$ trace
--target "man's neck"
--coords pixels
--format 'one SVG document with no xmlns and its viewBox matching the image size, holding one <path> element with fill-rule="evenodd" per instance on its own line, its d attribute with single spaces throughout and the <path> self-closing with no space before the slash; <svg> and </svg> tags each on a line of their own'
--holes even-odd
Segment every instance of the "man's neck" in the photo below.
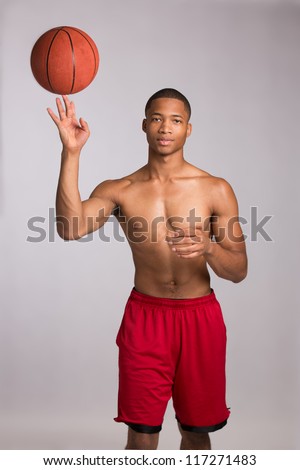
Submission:
<svg viewBox="0 0 300 470">
<path fill-rule="evenodd" d="M 182 151 L 171 155 L 166 156 L 155 154 L 149 152 L 149 157 L 147 166 L 147 170 L 149 174 L 150 179 L 157 179 L 163 181 L 169 180 L 173 176 L 181 174 L 187 163 L 184 159 Z"/>
</svg>

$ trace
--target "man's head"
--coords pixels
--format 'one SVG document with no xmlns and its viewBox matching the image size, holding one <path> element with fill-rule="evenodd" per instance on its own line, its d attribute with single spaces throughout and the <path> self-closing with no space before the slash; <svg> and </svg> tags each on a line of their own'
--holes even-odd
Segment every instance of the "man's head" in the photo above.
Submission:
<svg viewBox="0 0 300 470">
<path fill-rule="evenodd" d="M 158 91 L 151 96 L 147 102 L 145 108 L 145 114 L 147 117 L 147 113 L 150 108 L 153 101 L 160 98 L 167 98 L 176 99 L 182 101 L 183 103 L 188 116 L 188 120 L 190 119 L 191 115 L 191 107 L 189 102 L 185 96 L 181 93 L 175 89 L 171 88 L 165 88 Z"/>
<path fill-rule="evenodd" d="M 142 128 L 146 134 L 151 154 L 166 156 L 181 152 L 187 138 L 191 134 L 192 126 L 189 120 L 191 113 L 191 107 L 186 97 L 176 90 L 168 88 L 159 91 L 150 97 L 146 105 L 145 112 L 146 116 L 143 120 Z"/>
</svg>

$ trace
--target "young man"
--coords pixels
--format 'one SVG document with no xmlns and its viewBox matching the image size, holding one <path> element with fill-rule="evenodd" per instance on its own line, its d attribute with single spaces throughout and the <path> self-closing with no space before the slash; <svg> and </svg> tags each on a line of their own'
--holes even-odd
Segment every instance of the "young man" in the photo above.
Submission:
<svg viewBox="0 0 300 470">
<path fill-rule="evenodd" d="M 226 331 L 220 306 L 211 287 L 207 264 L 219 277 L 239 283 L 246 277 L 247 261 L 244 239 L 238 220 L 238 206 L 233 190 L 225 180 L 215 177 L 185 161 L 183 147 L 192 130 L 190 122 L 191 109 L 188 100 L 179 92 L 173 89 L 163 89 L 153 95 L 148 101 L 142 126 L 149 145 L 148 163 L 129 176 L 115 180 L 104 181 L 95 188 L 88 200 L 82 201 L 78 189 L 79 155 L 90 134 L 88 124 L 81 118 L 77 121 L 74 103 L 63 95 L 64 104 L 57 98 L 58 117 L 51 109 L 47 110 L 58 128 L 63 147 L 56 203 L 58 232 L 62 238 L 70 240 L 77 239 L 100 228 L 112 213 L 117 217 L 131 246 L 135 269 L 134 287 L 129 297 L 117 339 L 119 350 L 119 384 L 118 417 L 114 420 L 128 424 L 127 449 L 156 449 L 167 402 L 172 397 L 180 432 L 182 436 L 180 449 L 210 449 L 209 433 L 221 428 L 226 424 L 229 414 L 225 399 L 225 365 Z"/>
</svg>

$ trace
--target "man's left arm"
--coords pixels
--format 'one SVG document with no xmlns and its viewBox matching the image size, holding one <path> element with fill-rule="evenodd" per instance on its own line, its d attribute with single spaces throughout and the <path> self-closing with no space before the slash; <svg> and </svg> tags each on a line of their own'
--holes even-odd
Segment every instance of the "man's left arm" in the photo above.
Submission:
<svg viewBox="0 0 300 470">
<path fill-rule="evenodd" d="M 209 265 L 218 276 L 236 283 L 241 281 L 247 276 L 247 259 L 245 242 L 242 230 L 239 221 L 237 200 L 231 187 L 225 180 L 220 180 L 214 192 L 214 213 L 211 225 L 214 240 L 206 237 L 205 248 L 203 255 Z"/>
<path fill-rule="evenodd" d="M 198 256 L 203 256 L 209 265 L 218 276 L 236 283 L 241 281 L 247 276 L 247 257 L 244 237 L 239 223 L 238 212 L 238 204 L 234 193 L 230 185 L 225 180 L 219 179 L 212 192 L 212 198 L 213 214 L 211 222 L 211 231 L 208 227 L 196 228 L 187 228 L 180 232 L 175 232 L 168 237 L 168 241 L 176 255 L 181 258 L 194 258 Z M 214 239 L 210 238 L 212 233 Z"/>
</svg>

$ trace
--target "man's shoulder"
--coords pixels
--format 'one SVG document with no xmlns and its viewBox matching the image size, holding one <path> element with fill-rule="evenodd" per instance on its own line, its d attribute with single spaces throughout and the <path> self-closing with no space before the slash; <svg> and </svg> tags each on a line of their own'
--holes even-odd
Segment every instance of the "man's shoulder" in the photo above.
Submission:
<svg viewBox="0 0 300 470">
<path fill-rule="evenodd" d="M 232 187 L 228 181 L 222 177 L 211 174 L 201 169 L 194 167 L 194 177 L 201 192 L 208 194 L 214 203 L 225 204 L 232 199 L 235 199 L 235 195 Z"/>
<path fill-rule="evenodd" d="M 229 190 L 227 189 L 231 188 L 230 184 L 222 177 L 217 176 L 210 173 L 202 169 L 192 166 L 193 171 L 195 179 L 196 178 L 198 178 L 199 183 L 204 184 L 206 184 L 217 190 L 224 191 Z"/>
<path fill-rule="evenodd" d="M 135 180 L 135 173 L 118 178 L 112 179 L 107 179 L 99 183 L 97 187 L 95 188 L 108 189 L 112 189 L 117 188 L 115 189 L 120 189 L 129 185 Z"/>
<path fill-rule="evenodd" d="M 106 193 L 107 194 L 114 194 L 119 193 L 123 190 L 132 185 L 132 183 L 139 179 L 140 174 L 142 169 L 140 169 L 130 174 L 119 178 L 111 179 L 107 179 L 99 183 L 92 192 L 92 196 L 101 196 Z"/>
<path fill-rule="evenodd" d="M 209 174 L 206 175 L 206 176 L 208 183 L 212 185 L 214 188 L 215 189 L 221 191 L 228 191 L 231 187 L 228 181 L 227 181 L 222 177 L 217 176 Z"/>
<path fill-rule="evenodd" d="M 116 196 L 125 186 L 131 183 L 125 178 L 120 178 L 118 179 L 108 179 L 101 182 L 96 186 L 90 195 L 90 198 L 93 197 L 103 198 L 104 197 L 114 200 L 116 199 Z"/>
<path fill-rule="evenodd" d="M 223 213 L 225 208 L 231 207 L 237 203 L 236 198 L 234 191 L 232 187 L 228 181 L 221 177 L 211 175 L 208 177 L 208 185 L 204 191 L 209 193 L 211 201 L 211 205 L 213 212 L 217 214 L 219 213 Z"/>
</svg>

